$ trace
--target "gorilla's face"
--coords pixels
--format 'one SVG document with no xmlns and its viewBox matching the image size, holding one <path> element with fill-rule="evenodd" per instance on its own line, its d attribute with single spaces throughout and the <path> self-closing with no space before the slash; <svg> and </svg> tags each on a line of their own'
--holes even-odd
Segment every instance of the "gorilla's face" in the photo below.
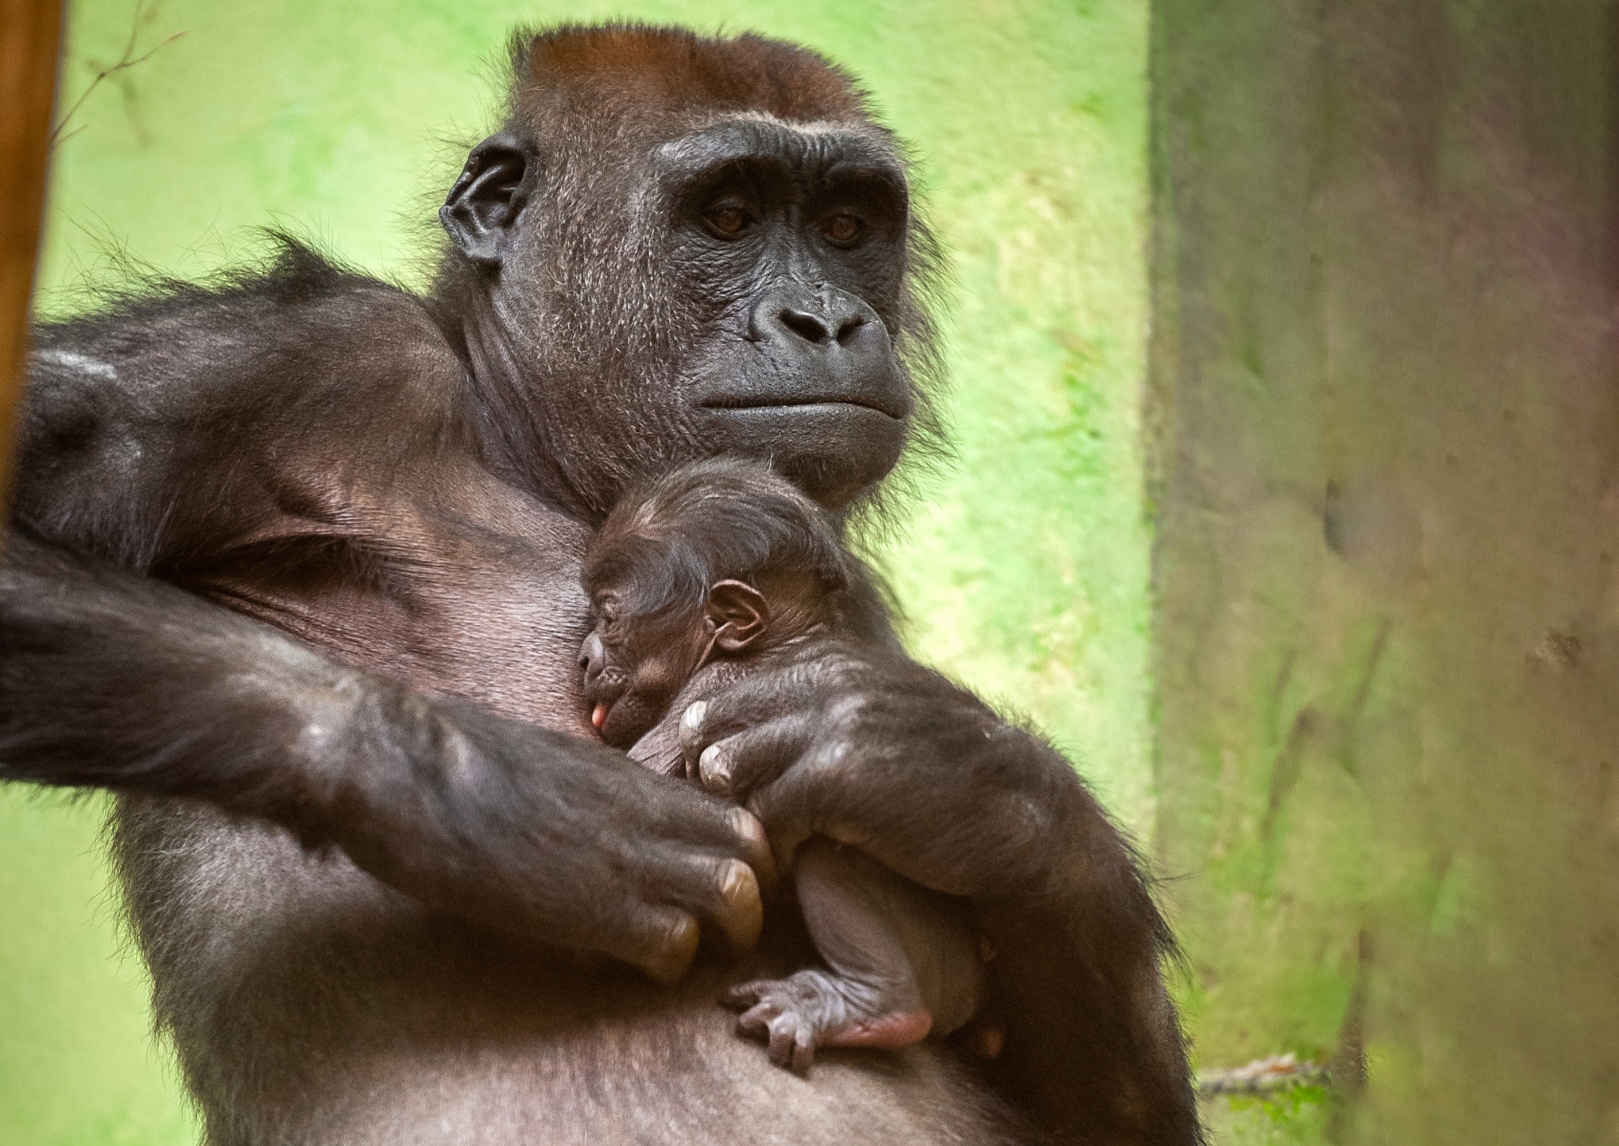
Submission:
<svg viewBox="0 0 1619 1146">
<path fill-rule="evenodd" d="M 678 275 L 675 290 L 711 301 L 702 343 L 691 347 L 678 391 L 708 451 L 768 459 L 825 505 L 840 506 L 886 474 L 900 457 L 914 404 L 910 382 L 895 352 L 894 329 L 902 304 L 908 207 L 903 170 L 870 130 L 835 126 L 818 130 L 746 119 L 722 123 L 665 144 L 653 156 L 672 232 L 670 267 Z"/>
<path fill-rule="evenodd" d="M 552 455 L 568 459 L 568 479 L 593 509 L 604 510 L 627 484 L 701 457 L 727 455 L 766 459 L 827 508 L 840 509 L 887 474 L 900 457 L 910 429 L 917 396 L 900 348 L 904 334 L 925 342 L 923 321 L 906 285 L 910 215 L 905 174 L 886 133 L 863 122 L 799 123 L 748 112 L 663 133 L 626 135 L 609 124 L 578 123 L 568 146 L 547 155 L 510 137 L 495 136 L 475 153 L 442 214 L 453 239 L 476 260 L 485 245 L 495 270 L 490 301 L 540 436 Z"/>
</svg>

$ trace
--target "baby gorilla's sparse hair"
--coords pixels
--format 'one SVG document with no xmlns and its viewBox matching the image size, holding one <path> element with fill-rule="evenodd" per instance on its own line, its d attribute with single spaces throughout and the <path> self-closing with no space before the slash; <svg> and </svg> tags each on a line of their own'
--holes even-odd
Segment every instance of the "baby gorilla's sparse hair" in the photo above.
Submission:
<svg viewBox="0 0 1619 1146">
<path fill-rule="evenodd" d="M 685 466 L 622 499 L 590 544 L 585 561 L 587 592 L 611 585 L 620 590 L 622 608 L 635 616 L 699 610 L 713 584 L 726 579 L 745 581 L 771 596 L 776 610 L 772 624 L 782 631 L 797 631 L 830 620 L 835 598 L 850 587 L 851 571 L 833 518 L 787 481 L 762 464 L 735 459 L 716 459 Z"/>
</svg>

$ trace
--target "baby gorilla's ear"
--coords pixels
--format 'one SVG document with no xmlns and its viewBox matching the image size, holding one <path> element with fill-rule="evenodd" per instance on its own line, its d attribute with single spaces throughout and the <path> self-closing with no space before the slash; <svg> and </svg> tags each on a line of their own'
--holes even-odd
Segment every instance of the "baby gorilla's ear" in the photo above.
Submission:
<svg viewBox="0 0 1619 1146">
<path fill-rule="evenodd" d="M 715 647 L 723 652 L 732 653 L 743 650 L 764 633 L 770 622 L 770 611 L 765 597 L 755 588 L 743 582 L 729 579 L 717 582 L 710 589 L 706 606 L 706 615 L 715 627 Z"/>
</svg>

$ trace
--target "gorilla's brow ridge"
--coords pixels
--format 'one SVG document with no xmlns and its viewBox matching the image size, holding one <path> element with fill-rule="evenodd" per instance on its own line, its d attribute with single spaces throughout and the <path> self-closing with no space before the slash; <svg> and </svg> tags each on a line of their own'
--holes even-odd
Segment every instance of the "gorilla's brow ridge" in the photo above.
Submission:
<svg viewBox="0 0 1619 1146">
<path fill-rule="evenodd" d="M 904 188 L 907 184 L 903 163 L 886 132 L 863 125 L 832 121 L 794 122 L 765 113 L 740 113 L 723 115 L 658 146 L 652 151 L 651 160 L 668 174 L 692 174 L 765 153 L 789 154 L 801 150 L 804 158 L 835 158 L 839 166 L 868 169 Z"/>
</svg>

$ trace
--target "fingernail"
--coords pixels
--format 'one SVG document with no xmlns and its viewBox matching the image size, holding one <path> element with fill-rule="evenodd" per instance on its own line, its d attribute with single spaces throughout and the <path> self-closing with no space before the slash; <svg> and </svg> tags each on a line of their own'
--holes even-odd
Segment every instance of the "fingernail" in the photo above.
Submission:
<svg viewBox="0 0 1619 1146">
<path fill-rule="evenodd" d="M 732 777 L 732 763 L 718 744 L 705 748 L 699 759 L 699 769 L 704 786 L 711 790 L 728 790 Z"/>
<path fill-rule="evenodd" d="M 641 965 L 642 969 L 653 980 L 662 983 L 670 983 L 682 978 L 695 958 L 700 936 L 696 921 L 687 916 L 672 921 L 664 940 L 664 946 Z"/>
<path fill-rule="evenodd" d="M 740 807 L 733 807 L 728 814 L 728 821 L 737 834 L 751 841 L 763 842 L 765 838 L 762 826 L 757 818 L 752 812 Z"/>
<path fill-rule="evenodd" d="M 688 706 L 681 717 L 679 729 L 682 746 L 688 750 L 694 747 L 700 739 L 708 705 L 707 701 L 697 701 Z"/>
<path fill-rule="evenodd" d="M 751 878 L 751 871 L 746 865 L 736 860 L 731 860 L 724 863 L 720 890 L 721 896 L 728 902 L 732 902 L 743 886 L 746 879 Z"/>
<path fill-rule="evenodd" d="M 748 865 L 737 860 L 730 860 L 721 877 L 720 894 L 731 910 L 723 915 L 720 921 L 732 946 L 740 950 L 750 949 L 757 943 L 763 922 L 760 887 L 753 871 Z"/>
<path fill-rule="evenodd" d="M 755 815 L 740 806 L 729 810 L 728 819 L 731 827 L 748 846 L 748 862 L 760 886 L 766 888 L 774 886 L 777 879 L 776 865 L 762 825 Z"/>
</svg>

